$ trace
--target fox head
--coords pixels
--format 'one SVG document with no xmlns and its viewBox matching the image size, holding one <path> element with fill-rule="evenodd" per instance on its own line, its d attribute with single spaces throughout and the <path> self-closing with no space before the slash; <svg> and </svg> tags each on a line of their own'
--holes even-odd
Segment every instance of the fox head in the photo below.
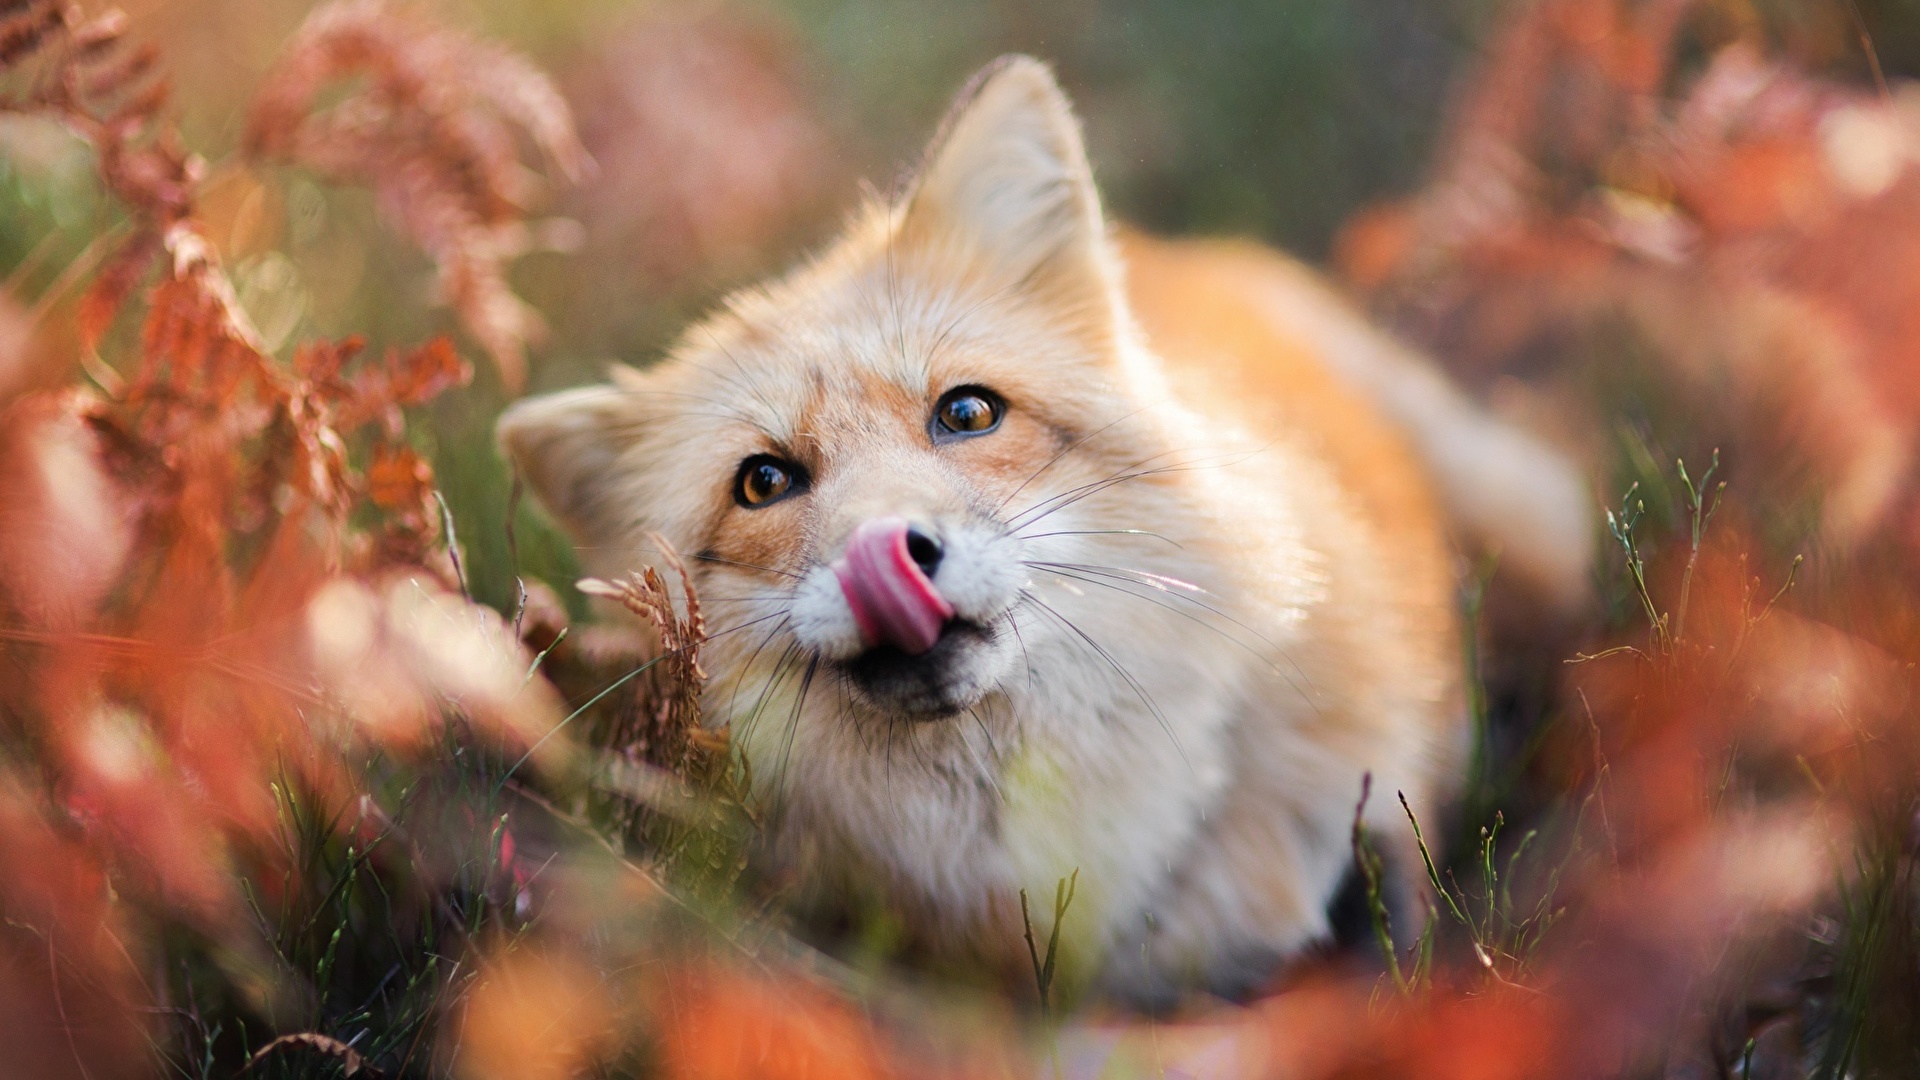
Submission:
<svg viewBox="0 0 1920 1080">
<path fill-rule="evenodd" d="M 887 760 L 889 800 L 906 797 L 906 772 L 924 767 L 963 787 L 998 782 L 970 777 L 993 751 L 1021 741 L 1017 725 L 1086 723 L 1067 737 L 1127 741 L 1116 714 L 1147 718 L 1152 686 L 1192 701 L 1181 680 L 1207 680 L 1206 660 L 1155 669 L 1170 637 L 1193 630 L 1165 593 L 1206 588 L 1212 538 L 1229 533 L 1203 509 L 1232 500 L 1193 500 L 1182 467 L 1221 438 L 1169 404 L 1157 367 L 1137 341 L 1076 120 L 1045 65 L 1017 56 L 985 70 L 956 104 L 903 197 L 869 202 L 825 254 L 776 283 L 736 295 L 646 371 L 618 369 L 609 384 L 522 401 L 500 421 L 500 440 L 541 503 L 573 533 L 584 562 L 598 573 L 621 573 L 660 560 L 647 536 L 658 532 L 689 560 L 708 621 L 709 716 L 732 725 L 747 753 L 771 754 L 785 785 L 853 800 L 861 771 Z M 1161 719 L 1146 721 L 1153 752 L 1174 759 Z"/>
</svg>

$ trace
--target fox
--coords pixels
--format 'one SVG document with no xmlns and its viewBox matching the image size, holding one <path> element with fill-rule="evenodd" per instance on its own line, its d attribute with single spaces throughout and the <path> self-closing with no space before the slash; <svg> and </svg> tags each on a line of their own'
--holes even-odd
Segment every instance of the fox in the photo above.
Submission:
<svg viewBox="0 0 1920 1080">
<path fill-rule="evenodd" d="M 1335 900 L 1355 875 L 1355 828 L 1365 827 L 1390 867 L 1381 888 L 1411 920 L 1421 880 L 1406 815 L 1437 823 L 1461 785 L 1470 749 L 1456 544 L 1486 542 L 1545 595 L 1574 603 L 1584 586 L 1587 516 L 1583 482 L 1558 456 L 1455 392 L 1423 358 L 1374 329 L 1306 266 L 1252 242 L 1159 239 L 1108 224 L 1074 112 L 1047 64 L 1016 55 L 989 65 L 963 91 L 911 177 L 889 198 L 871 190 L 838 239 L 780 279 L 735 293 L 648 368 L 614 367 L 608 382 L 520 400 L 498 422 L 499 445 L 540 505 L 569 533 L 590 573 L 622 573 L 679 550 L 709 619 L 703 713 L 745 758 L 762 824 L 757 856 L 784 887 L 803 926 L 881 917 L 904 957 L 1033 991 L 1028 935 L 1058 939 L 1056 990 L 1155 1010 L 1198 992 L 1244 1000 L 1329 937 Z"/>
</svg>

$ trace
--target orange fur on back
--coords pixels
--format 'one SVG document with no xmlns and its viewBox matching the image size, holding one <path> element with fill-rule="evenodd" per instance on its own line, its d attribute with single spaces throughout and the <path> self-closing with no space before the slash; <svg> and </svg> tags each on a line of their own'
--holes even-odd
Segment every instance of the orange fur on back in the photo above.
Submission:
<svg viewBox="0 0 1920 1080">
<path fill-rule="evenodd" d="M 1403 434 L 1389 423 L 1377 404 L 1338 378 L 1317 342 L 1276 325 L 1254 283 L 1274 274 L 1299 273 L 1297 266 L 1268 249 L 1250 243 L 1221 241 L 1167 241 L 1125 231 L 1119 248 L 1127 269 L 1127 294 L 1135 317 L 1179 393 L 1201 410 L 1242 417 L 1257 430 L 1292 440 L 1331 465 L 1340 482 L 1394 549 L 1391 563 L 1431 582 L 1451 579 L 1437 540 L 1444 527 L 1430 475 L 1414 456 Z"/>
</svg>

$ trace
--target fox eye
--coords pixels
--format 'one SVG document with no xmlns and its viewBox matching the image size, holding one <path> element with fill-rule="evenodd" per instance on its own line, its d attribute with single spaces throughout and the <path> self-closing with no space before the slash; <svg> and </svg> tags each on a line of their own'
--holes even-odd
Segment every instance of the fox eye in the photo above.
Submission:
<svg viewBox="0 0 1920 1080">
<path fill-rule="evenodd" d="M 806 474 L 802 468 L 792 463 L 770 455 L 753 455 L 742 462 L 735 480 L 734 497 L 737 504 L 747 509 L 757 509 L 804 490 L 806 486 Z"/>
<path fill-rule="evenodd" d="M 1005 410 L 1004 402 L 997 395 L 983 387 L 973 386 L 962 386 L 949 391 L 940 398 L 934 410 L 932 433 L 936 441 L 988 433 L 998 427 Z"/>
</svg>

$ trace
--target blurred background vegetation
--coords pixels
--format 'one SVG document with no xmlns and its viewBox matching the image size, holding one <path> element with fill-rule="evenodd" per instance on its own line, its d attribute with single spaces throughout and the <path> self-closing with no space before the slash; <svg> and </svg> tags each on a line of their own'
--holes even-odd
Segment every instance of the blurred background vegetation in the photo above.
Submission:
<svg viewBox="0 0 1920 1080">
<path fill-rule="evenodd" d="M 1119 216 L 1159 231 L 1258 235 L 1316 259 L 1353 209 L 1416 186 L 1450 81 L 1471 58 L 1493 5 L 1485 0 L 1284 0 L 1075 0 L 1039 5 L 996 0 L 794 0 L 767 4 L 598 0 L 552 4 L 447 0 L 440 14 L 520 48 L 560 78 L 600 167 L 595 177 L 542 209 L 586 226 L 579 250 L 526 257 L 514 270 L 515 287 L 548 317 L 552 333 L 533 357 L 531 391 L 589 381 L 611 361 L 644 363 L 664 350 L 682 323 L 726 289 L 775 270 L 830 233 L 867 183 L 883 194 L 912 162 L 949 101 L 973 70 L 1005 51 L 1025 51 L 1053 61 L 1085 116 L 1100 181 Z M 452 328 L 452 319 L 419 301 L 430 277 L 427 261 L 374 221 L 375 205 L 365 191 L 329 189 L 297 175 L 265 188 L 274 206 L 226 207 L 257 188 L 222 184 L 221 159 L 239 144 L 247 99 L 310 5 L 286 0 L 143 0 L 130 6 L 135 33 L 160 42 L 171 65 L 184 134 L 213 164 L 211 213 L 227 213 L 226 245 L 249 309 L 277 347 L 314 337 L 365 333 L 376 349 Z M 37 296 L 116 212 L 95 186 L 86 150 L 50 127 L 9 120 L 0 130 L 0 260 Z M 505 605 L 513 587 L 505 522 L 511 482 L 491 449 L 489 430 L 505 395 L 485 370 L 473 386 L 442 398 L 426 430 L 480 598 Z M 516 528 L 522 570 L 564 588 L 574 575 L 563 543 L 525 509 Z"/>
<path fill-rule="evenodd" d="M 1002 52 L 1025 51 L 1053 62 L 1085 118 L 1097 174 L 1115 216 L 1159 232 L 1254 236 L 1320 263 L 1358 211 L 1435 187 L 1451 101 L 1523 0 L 1057 0 L 1043 5 L 1002 0 L 571 1 L 426 0 L 441 20 L 525 52 L 560 82 L 598 169 L 574 188 L 548 192 L 533 210 L 540 249 L 513 263 L 512 285 L 550 324 L 530 358 L 529 393 L 595 380 L 610 363 L 648 364 L 670 346 L 680 327 L 728 290 L 775 272 L 827 238 L 866 188 L 883 196 L 896 186 L 967 76 Z M 263 338 L 284 357 L 299 342 L 364 334 L 374 353 L 447 332 L 475 362 L 476 380 L 420 409 L 411 435 L 433 458 L 477 599 L 510 610 L 516 573 L 550 583 L 580 615 L 568 544 L 528 506 L 514 507 L 512 481 L 492 445 L 492 423 L 511 394 L 454 315 L 431 301 L 432 262 L 388 224 L 367 189 L 326 184 L 297 169 L 244 164 L 238 154 L 253 94 L 313 5 L 303 0 L 129 0 L 133 38 L 159 44 L 186 142 L 208 158 L 202 215 Z M 14 296 L 71 304 L 99 256 L 127 234 L 122 209 L 99 189 L 89 150 L 50 123 L 0 116 L 0 267 Z M 1636 481 L 1648 503 L 1648 549 L 1691 523 L 1667 465 L 1683 453 L 1699 472 L 1721 436 L 1667 383 L 1618 361 L 1643 343 L 1586 329 L 1547 339 L 1556 365 L 1604 373 L 1606 382 L 1573 383 L 1628 465 L 1598 467 L 1606 503 Z M 1868 38 L 1889 80 L 1920 72 L 1920 0 L 1700 0 L 1702 26 L 1760 27 L 1810 75 L 1871 88 Z M 1911 801 L 1893 803 L 1866 865 L 1910 871 Z M 1844 936 L 1825 935 L 1818 948 L 1908 958 L 1910 941 L 1877 937 L 1886 918 L 1853 919 Z M 1628 590 L 1618 552 L 1609 552 L 1607 631 L 1634 630 L 1651 601 Z M 1849 955 L 1843 1005 L 1857 1012 L 1900 974 Z M 1542 742 L 1531 725 L 1547 706 L 1521 706 L 1500 764 L 1527 769 Z M 1899 617 L 1882 644 L 1905 659 L 1915 639 L 1906 593 L 1861 576 Z M 1812 526 L 1771 511 L 1757 525 L 1782 561 L 1802 551 Z M 1481 772 L 1465 828 L 1520 801 L 1490 769 Z M 136 358 L 137 319 L 124 316 L 100 354 Z M 1485 292 L 1531 303 L 1529 268 Z M 1867 271 L 1905 281 L 1915 262 L 1883 254 Z M 1567 652 L 1547 641 L 1540 679 L 1558 683 Z M 1834 967 L 1821 952 L 1811 995 L 1829 994 Z M 1553 238 L 1591 241 L 1590 215 Z M 1726 321 L 1702 324 L 1711 338 L 1750 311 L 1736 307 Z M 1558 805 L 1578 823 L 1587 803 L 1566 796 Z M 1762 601 L 1789 579 L 1770 566 Z M 1580 740 L 1594 724 L 1591 707 L 1574 717 Z M 1806 251 L 1844 233 L 1812 234 Z M 1913 1027 L 1886 1025 L 1894 1044 Z M 1885 339 L 1914 340 L 1893 323 Z"/>
<path fill-rule="evenodd" d="M 1084 116 L 1100 182 L 1117 215 L 1155 231 L 1258 236 L 1312 260 L 1324 259 L 1337 229 L 1360 207 L 1418 189 L 1444 122 L 1449 91 L 1477 57 L 1502 6 L 1490 0 L 1069 0 L 1040 5 L 1001 0 L 574 1 L 440 0 L 439 14 L 526 52 L 561 79 L 600 170 L 575 190 L 556 193 L 542 211 L 585 227 L 551 232 L 567 250 L 524 257 L 514 269 L 514 286 L 548 318 L 552 332 L 533 357 L 530 391 L 588 382 L 613 361 L 645 364 L 668 346 L 680 325 L 727 289 L 774 271 L 829 235 L 866 183 L 882 194 L 898 182 L 953 95 L 977 67 L 1009 50 L 1053 61 Z M 360 332 L 378 349 L 452 328 L 452 317 L 420 302 L 431 278 L 427 261 L 381 225 L 365 190 L 326 188 L 297 174 L 261 188 L 240 177 L 223 186 L 222 161 L 240 142 L 246 101 L 310 6 L 299 0 L 135 0 L 134 32 L 163 46 L 188 141 L 212 162 L 209 212 L 226 215 L 225 245 L 249 309 L 276 346 Z M 117 212 L 95 187 L 85 149 L 48 125 L 8 119 L 0 130 L 0 264 L 37 296 Z M 485 369 L 473 386 L 443 397 L 423 430 L 459 527 L 477 597 L 504 606 L 513 591 L 507 520 L 510 482 L 491 447 L 490 427 L 506 396 Z M 1844 4 L 1762 0 L 1774 32 L 1847 74 L 1865 75 L 1856 29 Z M 1920 68 L 1920 2 L 1865 0 L 1858 6 L 1891 75 Z M 525 508 L 516 517 L 520 570 L 566 590 L 574 569 L 563 542 Z"/>
</svg>

